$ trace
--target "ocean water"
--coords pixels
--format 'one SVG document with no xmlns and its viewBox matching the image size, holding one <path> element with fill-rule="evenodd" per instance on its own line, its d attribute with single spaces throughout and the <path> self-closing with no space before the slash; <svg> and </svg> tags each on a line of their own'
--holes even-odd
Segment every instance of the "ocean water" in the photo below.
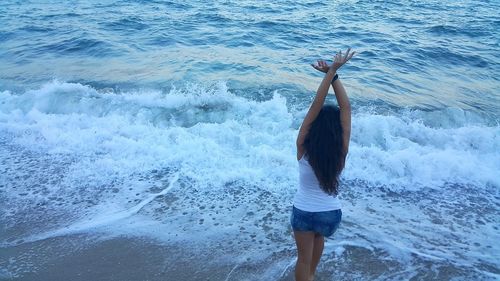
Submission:
<svg viewBox="0 0 500 281">
<path fill-rule="evenodd" d="M 78 236 L 81 244 L 119 236 L 146 238 L 159 244 L 188 243 L 185 251 L 224 251 L 212 264 L 235 264 L 225 280 L 285 280 L 293 269 L 294 245 L 288 221 L 292 198 L 297 187 L 298 173 L 294 144 L 299 126 L 322 76 L 308 65 L 318 59 L 330 59 L 336 51 L 351 46 L 359 53 L 339 73 L 353 104 L 352 141 L 340 193 L 343 203 L 343 223 L 333 239 L 328 240 L 320 271 L 325 280 L 498 280 L 500 276 L 500 78 L 500 1 L 281 1 L 273 4 L 256 1 L 33 1 L 4 0 L 0 5 L 0 219 L 0 278 L 20 278 L 45 266 L 43 241 L 66 236 Z M 75 250 L 75 242 L 61 245 L 61 254 Z M 22 245 L 31 250 L 12 254 L 12 249 Z"/>
</svg>

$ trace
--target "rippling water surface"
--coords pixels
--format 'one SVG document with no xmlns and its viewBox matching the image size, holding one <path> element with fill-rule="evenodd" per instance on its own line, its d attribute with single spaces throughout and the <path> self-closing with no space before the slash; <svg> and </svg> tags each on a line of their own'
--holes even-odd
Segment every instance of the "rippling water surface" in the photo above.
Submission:
<svg viewBox="0 0 500 281">
<path fill-rule="evenodd" d="M 213 258 L 210 263 L 230 265 L 226 280 L 290 280 L 294 250 L 288 222 L 291 200 L 298 182 L 294 143 L 298 127 L 322 75 L 308 65 L 319 58 L 328 59 L 337 51 L 352 46 L 359 54 L 339 73 L 350 95 L 354 110 L 351 149 L 343 179 L 344 222 L 335 237 L 328 241 L 319 277 L 324 279 L 361 280 L 497 280 L 500 276 L 499 235 L 500 211 L 500 115 L 500 24 L 499 1 L 281 1 L 273 4 L 256 1 L 64 1 L 3 1 L 0 5 L 0 248 L 0 278 L 23 278 L 46 267 L 55 248 L 47 242 L 60 237 L 78 237 L 79 244 L 94 243 L 95 237 L 149 237 L 161 245 L 189 242 L 188 252 L 224 250 L 224 258 Z M 57 242 L 58 256 L 72 251 L 74 242 Z"/>
</svg>

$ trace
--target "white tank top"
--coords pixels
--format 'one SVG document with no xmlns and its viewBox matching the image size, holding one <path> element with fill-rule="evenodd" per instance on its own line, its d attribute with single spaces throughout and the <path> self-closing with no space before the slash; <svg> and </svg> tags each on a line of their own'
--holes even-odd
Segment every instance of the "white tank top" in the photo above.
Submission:
<svg viewBox="0 0 500 281">
<path fill-rule="evenodd" d="M 299 167 L 299 187 L 294 197 L 293 205 L 300 210 L 311 212 L 320 212 L 341 209 L 341 204 L 339 199 L 334 195 L 329 195 L 321 189 L 319 182 L 311 166 L 304 156 L 298 161 Z"/>
</svg>

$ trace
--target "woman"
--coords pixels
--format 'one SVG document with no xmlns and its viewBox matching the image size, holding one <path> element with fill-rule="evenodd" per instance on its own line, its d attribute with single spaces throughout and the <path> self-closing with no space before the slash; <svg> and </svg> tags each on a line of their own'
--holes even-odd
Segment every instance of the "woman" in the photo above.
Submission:
<svg viewBox="0 0 500 281">
<path fill-rule="evenodd" d="M 349 48 L 344 56 L 340 51 L 335 57 L 333 63 L 329 65 L 323 61 L 319 61 L 313 67 L 318 70 L 326 73 L 318 89 L 315 97 L 301 125 L 297 139 L 297 159 L 299 163 L 299 174 L 300 182 L 298 190 L 294 198 L 294 204 L 291 218 L 291 222 L 298 251 L 298 257 L 295 270 L 295 277 L 297 281 L 312 281 L 324 247 L 324 237 L 329 237 L 335 232 L 340 223 L 342 214 L 340 202 L 337 196 L 339 184 L 339 176 L 344 166 L 349 144 L 351 125 L 351 112 L 349 100 L 342 84 L 338 78 L 337 72 L 354 54 Z M 338 108 L 331 105 L 324 105 L 325 100 L 330 84 L 332 84 L 338 104 Z"/>
</svg>

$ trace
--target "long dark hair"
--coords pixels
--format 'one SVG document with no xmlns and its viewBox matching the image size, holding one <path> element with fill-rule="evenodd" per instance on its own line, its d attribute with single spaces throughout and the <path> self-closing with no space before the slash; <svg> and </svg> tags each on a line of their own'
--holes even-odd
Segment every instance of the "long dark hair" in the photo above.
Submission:
<svg viewBox="0 0 500 281">
<path fill-rule="evenodd" d="M 340 119 L 340 111 L 337 106 L 325 105 L 311 125 L 303 144 L 308 161 L 313 169 L 323 191 L 329 194 L 338 194 L 339 176 L 344 166 L 345 156 L 343 149 L 343 134 Z"/>
</svg>

